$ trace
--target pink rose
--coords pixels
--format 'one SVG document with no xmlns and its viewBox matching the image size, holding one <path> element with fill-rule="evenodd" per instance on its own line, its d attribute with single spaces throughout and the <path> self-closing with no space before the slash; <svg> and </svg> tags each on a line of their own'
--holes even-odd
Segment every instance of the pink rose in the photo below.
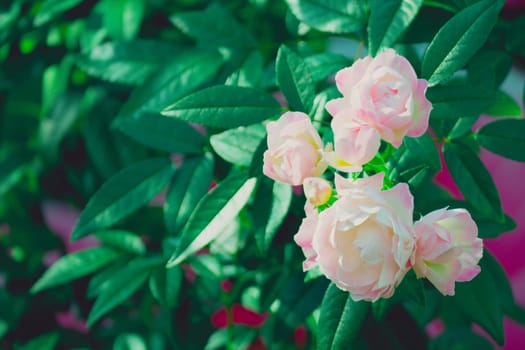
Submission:
<svg viewBox="0 0 525 350">
<path fill-rule="evenodd" d="M 392 49 L 387 49 L 373 58 L 369 56 L 358 60 L 350 67 L 340 70 L 335 77 L 337 86 L 343 97 L 328 102 L 326 106 L 328 111 L 334 118 L 354 122 L 361 125 L 366 125 L 375 129 L 383 139 L 396 147 L 400 146 L 405 135 L 413 137 L 421 136 L 427 130 L 431 104 L 425 97 L 427 81 L 422 79 L 418 79 L 414 70 L 408 60 L 398 54 Z"/>
<path fill-rule="evenodd" d="M 400 283 L 409 268 L 415 240 L 412 221 L 413 199 L 406 184 L 399 184 L 389 190 L 381 191 L 384 174 L 380 173 L 368 178 L 351 181 L 336 174 L 336 186 L 339 198 L 333 205 L 319 214 L 314 232 L 312 232 L 314 214 L 309 222 L 308 214 L 295 239 L 307 256 L 306 267 L 311 268 L 316 262 L 322 273 L 340 288 L 349 292 L 354 300 L 374 301 L 380 298 L 387 298 L 393 295 L 395 287 Z M 308 238 L 311 238 L 311 252 L 308 243 Z"/>
<path fill-rule="evenodd" d="M 326 180 L 322 178 L 316 177 L 309 177 L 304 180 L 303 187 L 306 199 L 310 202 L 315 206 L 320 206 L 328 202 L 332 194 L 332 187 L 330 183 Z"/>
<path fill-rule="evenodd" d="M 380 135 L 374 128 L 367 125 L 359 125 L 355 120 L 340 118 L 333 118 L 331 125 L 334 135 L 334 150 L 332 151 L 329 146 L 327 150 L 324 154 L 325 158 L 329 165 L 339 170 L 347 172 L 354 172 L 362 170 L 362 165 L 373 159 L 380 147 Z M 357 111 L 357 115 L 361 111 Z"/>
<path fill-rule="evenodd" d="M 319 176 L 323 173 L 327 166 L 322 157 L 321 151 L 323 146 L 319 135 L 307 115 L 301 112 L 286 112 L 281 116 L 279 120 L 268 123 L 267 128 L 268 138 L 267 136 L 268 149 L 264 154 L 263 174 L 275 180 L 293 185 L 301 185 L 306 177 L 315 177 Z"/>
<path fill-rule="evenodd" d="M 294 237 L 295 242 L 300 246 L 306 259 L 303 263 L 303 270 L 306 271 L 316 266 L 317 264 L 317 255 L 313 248 L 312 243 L 315 232 L 317 228 L 318 218 L 318 213 L 316 208 L 311 203 L 307 201 L 304 208 L 306 215 L 301 224 L 297 233 Z"/>
<path fill-rule="evenodd" d="M 416 248 L 412 258 L 414 270 L 419 278 L 426 277 L 443 295 L 454 295 L 455 282 L 469 281 L 480 272 L 480 267 L 477 265 L 482 256 L 483 250 L 483 244 L 481 239 L 477 237 L 478 229 L 467 210 L 461 209 L 439 209 L 428 214 L 415 223 L 416 241 Z"/>
</svg>

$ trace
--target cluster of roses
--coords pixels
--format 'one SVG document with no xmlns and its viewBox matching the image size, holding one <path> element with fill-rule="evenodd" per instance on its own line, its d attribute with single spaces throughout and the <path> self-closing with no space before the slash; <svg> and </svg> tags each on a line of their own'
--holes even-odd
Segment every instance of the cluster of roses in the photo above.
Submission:
<svg viewBox="0 0 525 350">
<path fill-rule="evenodd" d="M 326 108 L 333 118 L 331 124 L 335 142 L 324 147 L 319 135 L 306 114 L 298 112 L 287 112 L 278 120 L 267 124 L 268 148 L 264 155 L 264 173 L 272 179 L 294 185 L 302 185 L 307 199 L 305 207 L 306 216 L 294 238 L 305 254 L 304 271 L 318 266 L 321 272 L 340 288 L 350 292 L 352 299 L 373 301 L 391 296 L 407 272 L 413 268 L 418 278 L 426 277 L 443 295 L 453 295 L 455 282 L 472 280 L 480 271 L 478 263 L 482 255 L 482 241 L 477 236 L 477 226 L 465 209 L 442 209 L 434 211 L 413 223 L 413 198 L 407 184 L 401 183 L 382 191 L 384 172 L 370 176 L 345 178 L 336 172 L 334 176 L 335 192 L 330 182 L 321 177 L 328 166 L 340 172 L 353 173 L 362 171 L 362 166 L 374 158 L 379 149 L 381 139 L 399 148 L 404 136 L 419 137 L 427 130 L 431 104 L 425 97 L 427 81 L 419 79 L 408 61 L 389 48 L 373 58 L 369 57 L 358 60 L 350 67 L 342 69 L 335 76 L 336 84 L 343 97 L 328 102 Z"/>
</svg>

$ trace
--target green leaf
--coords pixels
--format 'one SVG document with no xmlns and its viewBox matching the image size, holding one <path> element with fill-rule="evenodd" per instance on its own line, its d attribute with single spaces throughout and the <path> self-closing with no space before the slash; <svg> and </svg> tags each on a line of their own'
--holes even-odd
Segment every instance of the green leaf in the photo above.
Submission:
<svg viewBox="0 0 525 350">
<path fill-rule="evenodd" d="M 276 60 L 276 75 L 278 84 L 288 103 L 291 110 L 309 113 L 315 96 L 315 86 L 307 66 L 303 59 L 284 45 L 279 48 Z"/>
<path fill-rule="evenodd" d="M 525 162 L 525 152 L 522 151 L 525 149 L 525 120 L 521 119 L 507 119 L 503 120 L 499 120 L 485 125 L 476 133 L 476 139 L 480 145 L 492 152 L 517 161 Z"/>
<path fill-rule="evenodd" d="M 272 117 L 281 112 L 281 108 L 275 99 L 261 90 L 245 87 L 220 85 L 211 87 L 194 93 L 183 98 L 165 109 L 161 114 L 177 118 L 187 121 L 212 127 L 223 128 L 231 128 L 253 124 Z"/>
<path fill-rule="evenodd" d="M 366 2 L 362 1 L 332 0 L 286 0 L 289 7 L 292 12 L 300 21 L 305 23 L 311 27 L 324 32 L 337 33 L 350 33 L 358 31 L 365 28 L 367 11 Z"/>
<path fill-rule="evenodd" d="M 36 26 L 40 26 L 46 23 L 55 17 L 68 10 L 76 6 L 82 2 L 82 0 L 45 0 L 40 7 L 37 14 L 34 18 L 33 23 Z"/>
<path fill-rule="evenodd" d="M 256 124 L 245 127 L 241 127 L 234 129 L 227 130 L 221 133 L 211 136 L 210 143 L 214 151 L 222 158 L 228 162 L 243 166 L 249 166 L 256 150 L 261 141 L 265 139 L 266 133 L 264 125 L 260 124 Z"/>
<path fill-rule="evenodd" d="M 503 91 L 499 90 L 496 95 L 496 102 L 486 110 L 486 114 L 493 116 L 511 116 L 518 117 L 522 115 L 521 107 L 513 98 Z"/>
<path fill-rule="evenodd" d="M 120 112 L 117 121 L 117 127 L 119 119 L 131 117 L 136 118 L 141 114 L 146 112 L 157 113 L 170 104 L 194 90 L 212 78 L 216 73 L 222 64 L 222 59 L 219 53 L 215 51 L 198 51 L 194 50 L 185 52 L 173 57 L 171 62 L 164 66 L 158 71 L 147 79 L 145 83 L 134 90 Z"/>
<path fill-rule="evenodd" d="M 185 159 L 182 165 L 176 172 L 169 187 L 163 209 L 164 213 L 164 220 L 169 233 L 174 234 L 178 233 L 186 222 L 200 200 L 208 191 L 213 177 L 214 163 L 214 159 L 210 153 L 207 153 L 202 157 L 191 158 Z"/>
<path fill-rule="evenodd" d="M 394 44 L 408 27 L 415 17 L 423 4 L 423 0 L 396 0 L 392 1 L 370 0 L 370 16 L 368 26 L 368 37 L 370 54 L 374 56 L 383 48 L 389 48 Z"/>
<path fill-rule="evenodd" d="M 326 292 L 322 302 L 317 331 L 318 337 L 318 349 L 322 350 L 326 349 L 331 350 L 347 349 L 351 348 L 353 343 L 358 339 L 361 328 L 369 309 L 369 304 L 363 301 L 357 302 L 353 301 L 349 293 L 339 289 L 335 284 L 331 283 Z"/>
<path fill-rule="evenodd" d="M 286 217 L 292 200 L 292 188 L 290 185 L 263 178 L 260 182 L 255 194 L 253 207 L 254 213 L 253 221 L 255 228 L 255 239 L 258 249 L 263 255 L 267 252 L 276 233 Z"/>
<path fill-rule="evenodd" d="M 113 345 L 113 350 L 147 350 L 148 348 L 144 339 L 140 335 L 132 333 L 122 333 L 117 336 Z"/>
<path fill-rule="evenodd" d="M 455 295 L 452 300 L 458 309 L 473 321 L 477 323 L 489 333 L 499 345 L 503 345 L 504 340 L 503 327 L 503 315 L 501 307 L 497 301 L 499 300 L 498 289 L 492 276 L 487 271 L 483 270 L 472 281 L 464 283 L 457 283 L 455 289 Z"/>
<path fill-rule="evenodd" d="M 235 218 L 244 207 L 250 198 L 256 183 L 256 178 L 247 179 L 246 172 L 234 172 L 224 180 L 201 200 L 190 217 L 181 234 L 181 242 L 176 250 L 168 262 L 166 267 L 172 267 L 177 265 L 194 253 L 205 246 L 218 236 L 229 224 L 231 220 Z"/>
<path fill-rule="evenodd" d="M 395 151 L 388 164 L 389 171 L 389 180 L 396 182 L 406 182 L 415 187 L 419 186 L 427 177 L 435 173 L 441 169 L 441 164 L 438 151 L 434 143 L 428 134 L 424 134 L 423 136 L 416 138 L 405 137 L 403 143 L 399 149 Z"/>
<path fill-rule="evenodd" d="M 477 155 L 468 146 L 452 142 L 444 144 L 443 151 L 445 159 L 451 174 L 455 182 L 462 193 L 470 204 L 488 217 L 497 220 L 503 220 L 503 214 L 498 192 L 489 173 Z"/>
<path fill-rule="evenodd" d="M 493 350 L 494 348 L 488 339 L 468 329 L 449 329 L 434 339 L 431 340 L 430 347 L 431 350 L 448 350 L 452 349 L 463 350 Z"/>
<path fill-rule="evenodd" d="M 326 52 L 328 53 L 324 53 L 316 54 L 304 58 L 304 62 L 314 82 L 319 82 L 327 78 L 341 69 L 351 66 L 352 60 L 342 55 Z"/>
<path fill-rule="evenodd" d="M 510 216 L 504 215 L 503 221 L 492 220 L 484 217 L 478 217 L 472 213 L 474 219 L 478 226 L 478 236 L 481 238 L 495 238 L 499 236 L 504 233 L 514 230 L 516 227 L 516 223 Z"/>
<path fill-rule="evenodd" d="M 178 13 L 170 18 L 171 22 L 184 33 L 195 39 L 200 47 L 213 47 L 218 48 L 223 46 L 233 48 L 251 48 L 257 45 L 252 35 L 232 17 L 230 13 L 217 3 L 209 5 L 204 11 L 184 12 Z"/>
<path fill-rule="evenodd" d="M 124 119 L 119 122 L 118 129 L 136 141 L 146 146 L 163 151 L 174 153 L 192 154 L 193 153 L 203 153 L 205 142 L 204 137 L 193 127 L 182 121 L 157 114 L 144 113 L 133 119 Z"/>
<path fill-rule="evenodd" d="M 63 284 L 96 271 L 107 264 L 121 256 L 121 253 L 114 249 L 107 247 L 99 247 L 81 251 L 64 256 L 54 263 L 34 285 L 31 289 L 31 293 L 36 293 L 45 289 L 58 285 Z"/>
<path fill-rule="evenodd" d="M 159 265 L 163 262 L 162 258 L 153 257 L 151 258 L 139 258 L 130 262 L 127 266 L 122 269 L 106 282 L 95 302 L 88 316 L 87 324 L 90 328 L 94 323 L 108 312 L 126 300 L 145 283 L 150 273 L 152 268 Z"/>
<path fill-rule="evenodd" d="M 253 87 L 257 86 L 263 75 L 263 69 L 264 59 L 262 55 L 259 51 L 252 51 L 243 61 L 240 67 L 227 77 L 224 85 L 230 85 L 248 87 Z"/>
<path fill-rule="evenodd" d="M 144 0 L 105 0 L 103 3 L 103 21 L 104 27 L 112 38 L 120 40 L 129 40 L 134 38 L 139 31 L 144 14 L 145 7 Z"/>
<path fill-rule="evenodd" d="M 480 84 L 472 84 L 471 82 L 464 80 L 432 87 L 427 90 L 426 96 L 432 103 L 433 108 L 430 115 L 431 120 L 443 119 L 446 120 L 454 120 L 460 117 L 471 117 L 478 116 L 496 102 L 494 94 L 491 90 Z"/>
<path fill-rule="evenodd" d="M 429 81 L 430 86 L 435 85 L 451 77 L 453 73 L 464 66 L 484 43 L 491 31 L 497 21 L 499 12 L 503 4 L 503 1 L 483 0 L 468 7 L 458 13 L 454 16 L 441 28 L 427 48 L 423 59 L 422 68 L 422 76 Z"/>
<path fill-rule="evenodd" d="M 154 72 L 160 67 L 172 60 L 174 56 L 178 53 L 179 49 L 171 45 L 158 41 L 138 40 L 123 42 L 107 42 L 101 45 L 95 47 L 87 53 L 76 57 L 75 62 L 82 70 L 91 75 L 106 81 L 116 83 L 136 85 L 141 84 Z"/>
<path fill-rule="evenodd" d="M 177 267 L 177 268 L 166 269 L 166 267 L 162 266 L 152 272 L 149 281 L 149 286 L 152 293 L 156 300 L 162 305 L 172 308 L 178 305 L 178 297 L 182 281 L 183 274 L 181 269 Z"/>
<path fill-rule="evenodd" d="M 144 243 L 142 239 L 136 234 L 127 231 L 119 230 L 108 230 L 104 231 L 96 232 L 95 236 L 105 245 L 130 253 L 134 254 L 143 255 L 146 253 L 146 248 Z"/>
<path fill-rule="evenodd" d="M 51 350 L 56 349 L 59 339 L 59 333 L 49 333 L 40 336 L 36 338 L 29 341 L 22 346 L 15 348 L 18 350 Z"/>
<path fill-rule="evenodd" d="M 78 239 L 94 231 L 109 227 L 145 204 L 154 196 L 160 192 L 162 188 L 166 185 L 173 172 L 173 165 L 166 159 L 156 158 L 139 162 L 120 171 L 103 184 L 101 188 L 92 196 L 81 214 L 72 234 L 72 239 Z"/>
<path fill-rule="evenodd" d="M 4 157 L 0 154 L 0 199 L 17 184 L 21 181 L 28 168 L 23 159 L 17 154 L 12 154 L 15 152 L 5 152 L 6 156 Z"/>
</svg>

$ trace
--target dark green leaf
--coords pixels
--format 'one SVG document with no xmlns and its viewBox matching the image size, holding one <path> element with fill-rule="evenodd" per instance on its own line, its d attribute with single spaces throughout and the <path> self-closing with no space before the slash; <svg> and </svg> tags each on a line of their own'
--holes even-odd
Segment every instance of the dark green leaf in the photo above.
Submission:
<svg viewBox="0 0 525 350">
<path fill-rule="evenodd" d="M 448 84 L 432 87 L 427 90 L 426 96 L 432 102 L 433 108 L 430 115 L 431 119 L 437 119 L 454 120 L 460 117 L 473 117 L 478 116 L 496 101 L 493 92 L 482 85 L 472 83 L 468 81 L 461 81 Z"/>
<path fill-rule="evenodd" d="M 140 28 L 144 13 L 145 7 L 144 0 L 107 0 L 103 2 L 104 15 L 103 18 L 103 24 L 109 35 L 111 37 L 118 40 L 129 40 L 135 37 Z"/>
<path fill-rule="evenodd" d="M 177 265 L 194 253 L 205 246 L 218 236 L 242 210 L 250 198 L 256 183 L 256 178 L 247 179 L 245 172 L 234 172 L 224 180 L 215 188 L 204 197 L 201 200 L 190 217 L 181 234 L 181 243 L 168 262 L 167 266 L 172 267 Z"/>
<path fill-rule="evenodd" d="M 286 0 L 287 4 L 294 15 L 301 21 L 314 28 L 324 32 L 337 33 L 349 33 L 364 29 L 366 22 L 366 17 L 367 13 L 366 2 L 362 1 L 332 0 Z"/>
<path fill-rule="evenodd" d="M 472 127 L 476 122 L 479 118 L 477 117 L 466 117 L 462 118 L 459 118 L 454 124 L 451 128 L 447 136 L 450 140 L 458 138 L 463 136 L 469 132 L 471 131 Z"/>
<path fill-rule="evenodd" d="M 494 348 L 488 339 L 468 329 L 449 329 L 430 342 L 430 350 L 448 350 L 452 349 L 463 350 L 493 350 Z"/>
<path fill-rule="evenodd" d="M 164 66 L 158 71 L 147 79 L 143 85 L 137 87 L 132 93 L 130 97 L 120 112 L 117 121 L 122 118 L 132 117 L 135 118 L 139 115 L 146 112 L 157 113 L 170 104 L 194 90 L 212 78 L 216 73 L 222 64 L 222 60 L 220 54 L 214 51 L 188 51 L 173 57 L 171 62 Z"/>
<path fill-rule="evenodd" d="M 162 188 L 166 185 L 173 172 L 173 167 L 169 160 L 157 158 L 143 161 L 130 166 L 122 170 L 113 176 L 93 195 L 84 209 L 72 233 L 72 239 L 78 239 L 94 231 L 108 227 L 117 222 L 137 209 L 148 202 L 151 198 L 160 192 Z"/>
<path fill-rule="evenodd" d="M 107 247 L 98 247 L 81 251 L 64 256 L 54 263 L 34 285 L 31 289 L 32 294 L 45 289 L 68 282 L 91 273 L 99 269 L 122 255 L 117 250 Z"/>
<path fill-rule="evenodd" d="M 213 177 L 214 159 L 208 152 L 202 157 L 185 159 L 182 165 L 176 172 L 171 182 L 163 209 L 164 211 L 164 220 L 169 233 L 174 234 L 178 233 L 186 222 L 200 200 L 208 191 Z"/>
<path fill-rule="evenodd" d="M 383 48 L 387 48 L 392 47 L 412 21 L 416 16 L 423 3 L 423 0 L 396 0 L 392 1 L 370 0 L 370 16 L 368 26 L 368 37 L 370 54 L 374 56 Z"/>
<path fill-rule="evenodd" d="M 281 90 L 285 97 L 291 109 L 295 111 L 301 111 L 306 113 L 310 112 L 315 95 L 313 80 L 307 66 L 302 58 L 282 44 L 277 54 L 276 63 L 276 71 L 277 81 Z"/>
<path fill-rule="evenodd" d="M 146 248 L 144 243 L 142 239 L 136 234 L 129 232 L 121 230 L 109 230 L 105 231 L 96 232 L 95 236 L 105 245 L 128 252 L 134 254 L 142 255 L 146 253 Z"/>
<path fill-rule="evenodd" d="M 452 76 L 456 71 L 464 66 L 484 43 L 491 31 L 497 20 L 503 1 L 483 0 L 468 7 L 461 11 L 453 17 L 441 28 L 427 48 L 423 59 L 422 70 L 422 76 L 429 81 L 429 85 L 432 86 L 442 82 Z"/>
<path fill-rule="evenodd" d="M 277 115 L 281 112 L 281 108 L 275 99 L 267 94 L 263 91 L 251 88 L 244 87 L 228 86 L 225 85 L 221 86 L 214 86 L 194 93 L 183 98 L 165 109 L 162 114 L 183 120 L 212 127 L 225 128 L 232 128 L 256 123 Z"/>
<path fill-rule="evenodd" d="M 118 124 L 118 129 L 136 141 L 147 146 L 163 151 L 186 154 L 197 153 L 202 153 L 205 143 L 203 136 L 193 127 L 182 121 L 157 114 L 143 113 L 136 118 L 122 119 Z"/>
<path fill-rule="evenodd" d="M 517 161 L 525 162 L 525 152 L 522 151 L 525 149 L 525 120 L 521 119 L 506 119 L 504 120 L 499 120 L 488 124 L 481 128 L 476 135 L 476 139 L 480 145 L 492 152 Z"/>
<path fill-rule="evenodd" d="M 308 69 L 314 82 L 318 82 L 323 80 L 329 77 L 329 76 L 346 67 L 351 66 L 352 60 L 342 55 L 327 52 L 327 53 L 314 54 L 303 59 Z"/>
<path fill-rule="evenodd" d="M 255 238 L 259 251 L 266 254 L 277 231 L 287 215 L 292 199 L 292 189 L 290 185 L 262 178 L 255 194 L 254 205 L 254 215 L 253 219 L 256 229 L 255 234 Z"/>
<path fill-rule="evenodd" d="M 208 6 L 204 11 L 186 12 L 178 13 L 170 18 L 171 22 L 183 32 L 196 40 L 201 47 L 222 47 L 224 46 L 234 48 L 250 48 L 256 45 L 254 38 L 250 35 L 248 31 L 235 20 L 228 11 L 224 9 L 221 5 L 215 3 Z"/>
<path fill-rule="evenodd" d="M 489 272 L 482 269 L 482 271 L 471 282 L 457 283 L 455 289 L 455 295 L 452 299 L 457 308 L 467 316 L 474 322 L 478 323 L 482 327 L 495 339 L 498 344 L 503 345 L 504 340 L 503 329 L 503 315 L 501 307 L 497 301 L 499 299 L 498 292 L 498 288 Z"/>
<path fill-rule="evenodd" d="M 5 157 L 0 156 L 0 199 L 14 186 L 22 179 L 27 170 L 27 164 L 23 164 L 23 159 L 20 159 L 19 155 L 13 153 L 15 152 L 7 152 Z"/>
<path fill-rule="evenodd" d="M 215 135 L 211 136 L 210 141 L 212 147 L 219 156 L 225 160 L 231 163 L 243 166 L 249 166 L 256 150 L 261 141 L 265 139 L 266 133 L 265 127 L 261 124 L 255 124 L 245 127 L 240 127 L 235 129 L 231 129 Z"/>
<path fill-rule="evenodd" d="M 137 290 L 142 286 L 149 276 L 151 269 L 163 263 L 162 259 L 154 257 L 152 258 L 140 258 L 132 261 L 105 283 L 104 287 L 97 298 L 89 314 L 87 322 L 88 327 L 91 327 L 94 323 L 108 312 L 126 300 Z"/>
<path fill-rule="evenodd" d="M 369 310 L 369 303 L 361 301 L 357 302 L 353 301 L 349 293 L 341 290 L 333 283 L 328 287 L 322 302 L 318 325 L 318 349 L 321 350 L 325 349 L 329 350 L 350 349 L 353 343 L 358 339 L 361 327 Z"/>
<path fill-rule="evenodd" d="M 503 220 L 503 214 L 498 192 L 489 173 L 477 155 L 468 147 L 464 145 L 450 142 L 445 144 L 443 148 L 444 157 L 453 178 L 462 193 L 470 204 L 488 217 L 497 220 Z"/>
<path fill-rule="evenodd" d="M 91 75 L 110 82 L 125 84 L 141 84 L 155 71 L 161 66 L 172 60 L 179 50 L 175 47 L 158 41 L 135 40 L 126 42 L 107 42 L 94 48 L 87 53 L 76 58 L 75 63 L 86 72 Z"/>
<path fill-rule="evenodd" d="M 162 305 L 172 308 L 178 304 L 178 297 L 182 281 L 183 274 L 181 269 L 177 267 L 169 269 L 166 269 L 163 265 L 152 272 L 149 281 L 149 286 L 152 293 L 155 298 Z"/>
<path fill-rule="evenodd" d="M 516 228 L 516 224 L 514 220 L 509 216 L 505 215 L 502 221 L 493 220 L 482 217 L 479 218 L 473 215 L 473 217 L 478 226 L 478 236 L 481 238 L 495 238 L 499 236 L 504 233 L 512 231 Z"/>
<path fill-rule="evenodd" d="M 393 155 L 388 164 L 390 170 L 389 179 L 395 182 L 406 182 L 415 187 L 419 186 L 425 178 L 441 169 L 441 164 L 438 152 L 434 143 L 428 134 L 424 134 L 423 136 L 416 138 L 405 137 L 401 146 Z"/>
</svg>

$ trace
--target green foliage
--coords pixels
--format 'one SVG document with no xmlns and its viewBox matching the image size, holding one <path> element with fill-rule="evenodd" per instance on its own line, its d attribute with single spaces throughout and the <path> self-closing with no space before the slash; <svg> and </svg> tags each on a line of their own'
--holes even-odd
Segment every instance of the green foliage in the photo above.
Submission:
<svg viewBox="0 0 525 350">
<path fill-rule="evenodd" d="M 504 0 L 279 0 L 235 1 L 221 0 L 5 0 L 0 6 L 0 285 L 0 349 L 245 349 L 263 342 L 268 349 L 373 349 L 489 349 L 492 344 L 469 328 L 475 322 L 500 344 L 504 343 L 503 315 L 525 324 L 525 309 L 516 303 L 507 275 L 496 259 L 485 250 L 480 275 L 469 282 L 456 283 L 456 296 L 444 297 L 410 270 L 390 298 L 358 303 L 328 280 L 318 268 L 302 272 L 303 253 L 293 240 L 305 215 L 303 189 L 270 180 L 261 170 L 267 145 L 266 124 L 288 110 L 308 113 L 325 144 L 334 140 L 325 103 L 341 96 L 334 83 L 334 74 L 367 54 L 373 56 L 391 47 L 411 61 L 419 78 L 429 79 L 426 95 L 432 103 L 431 131 L 417 138 L 405 137 L 399 149 L 383 143 L 376 157 L 355 178 L 385 172 L 385 187 L 408 182 L 415 201 L 414 218 L 445 206 L 468 209 L 477 224 L 480 238 L 494 238 L 515 228 L 516 222 L 502 211 L 500 196 L 480 156 L 480 148 L 523 163 L 525 142 L 521 107 L 503 82 L 525 54 L 524 14 L 508 19 L 499 14 Z M 466 200 L 454 200 L 432 180 L 443 167 L 437 148 L 442 146 L 446 164 Z M 431 341 L 420 331 L 435 318 L 443 319 L 447 331 Z M 261 326 L 245 325 L 233 310 L 242 305 L 263 319 Z M 213 322 L 221 309 L 226 309 L 226 327 L 217 329 Z M 481 114 L 495 118 L 473 132 Z M 303 326 L 307 334 L 304 346 L 293 337 Z M 331 181 L 335 170 L 329 167 L 323 176 Z M 48 210 L 55 205 L 67 208 L 60 211 Z M 73 318 L 75 326 L 62 322 Z"/>
<path fill-rule="evenodd" d="M 318 326 L 318 349 L 345 349 L 351 347 L 355 343 L 358 338 L 362 325 L 369 310 L 369 304 L 363 301 L 356 302 L 351 298 L 349 293 L 341 290 L 333 283 L 328 287 L 322 302 Z"/>
</svg>

